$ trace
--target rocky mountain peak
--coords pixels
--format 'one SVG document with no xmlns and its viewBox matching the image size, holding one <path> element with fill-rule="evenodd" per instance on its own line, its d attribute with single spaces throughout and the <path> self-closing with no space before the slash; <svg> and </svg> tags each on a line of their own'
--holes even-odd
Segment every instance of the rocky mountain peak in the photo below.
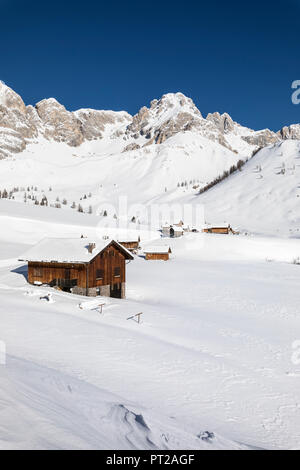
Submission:
<svg viewBox="0 0 300 470">
<path fill-rule="evenodd" d="M 179 111 L 181 107 L 186 109 L 185 110 L 195 114 L 198 116 L 201 116 L 201 114 L 191 98 L 185 96 L 183 93 L 178 92 L 176 93 L 168 93 L 163 95 L 160 99 L 152 100 L 150 104 L 150 110 L 155 111 L 158 115 L 172 109 Z"/>
<path fill-rule="evenodd" d="M 152 100 L 149 109 L 144 105 L 134 117 L 133 115 L 132 123 L 128 124 L 125 135 L 127 139 L 133 138 L 141 140 L 142 146 L 149 145 L 153 143 L 160 144 L 176 133 L 192 129 L 194 125 L 199 119 L 203 119 L 201 114 L 191 99 L 180 93 L 169 93 L 164 95 L 159 99 Z"/>
<path fill-rule="evenodd" d="M 21 97 L 5 84 L 1 81 L 0 82 L 0 106 L 3 106 L 10 109 L 11 110 L 15 110 L 15 109 L 22 113 L 25 113 L 26 109 L 26 107 Z"/>
</svg>

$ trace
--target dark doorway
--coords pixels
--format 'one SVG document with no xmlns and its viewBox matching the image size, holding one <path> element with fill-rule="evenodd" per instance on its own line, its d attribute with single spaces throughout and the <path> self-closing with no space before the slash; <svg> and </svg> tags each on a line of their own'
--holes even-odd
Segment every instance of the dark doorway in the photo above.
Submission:
<svg viewBox="0 0 300 470">
<path fill-rule="evenodd" d="M 65 271 L 65 278 L 66 280 L 70 280 L 71 276 L 70 277 L 71 270 L 68 268 L 66 268 Z"/>
<path fill-rule="evenodd" d="M 121 298 L 122 292 L 121 283 L 117 283 L 110 286 L 110 297 L 117 298 Z"/>
<path fill-rule="evenodd" d="M 170 227 L 170 237 L 173 238 L 174 238 L 174 231 L 173 227 Z"/>
</svg>

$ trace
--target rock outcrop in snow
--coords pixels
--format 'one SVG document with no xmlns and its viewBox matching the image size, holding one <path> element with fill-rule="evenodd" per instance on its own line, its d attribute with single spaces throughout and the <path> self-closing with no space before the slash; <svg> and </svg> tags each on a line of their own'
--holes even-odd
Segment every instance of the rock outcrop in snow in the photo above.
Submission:
<svg viewBox="0 0 300 470">
<path fill-rule="evenodd" d="M 292 125 L 283 127 L 278 133 L 279 137 L 284 140 L 292 139 L 293 140 L 300 140 L 300 124 L 296 124 Z"/>
<path fill-rule="evenodd" d="M 79 146 L 84 140 L 80 126 L 80 122 L 72 112 L 67 111 L 63 105 L 53 98 L 43 100 L 36 104 L 37 113 L 43 124 L 43 134 L 46 139 L 64 142 L 71 146 Z"/>
<path fill-rule="evenodd" d="M 25 105 L 20 96 L 1 82 L 0 83 L 0 159 L 9 156 L 13 153 L 22 152 L 26 146 L 26 139 L 31 139 L 37 136 L 37 131 L 36 127 L 29 118 L 30 112 L 28 113 Z"/>
<path fill-rule="evenodd" d="M 132 119 L 131 115 L 125 112 L 103 111 L 99 111 L 91 109 L 82 109 L 75 112 L 74 114 L 80 122 L 81 129 L 82 135 L 84 140 L 88 140 L 101 139 L 107 127 L 112 130 L 111 138 L 117 138 L 123 135 L 123 132 L 117 129 L 124 124 L 130 123 Z"/>
<path fill-rule="evenodd" d="M 44 138 L 50 141 L 61 142 L 76 148 L 86 141 L 108 138 L 119 142 L 120 152 L 134 151 L 153 144 L 161 144 L 177 134 L 190 132 L 215 142 L 237 154 L 250 155 L 259 148 L 287 139 L 300 139 L 300 124 L 285 127 L 276 133 L 267 129 L 259 131 L 254 131 L 238 124 L 226 113 L 209 113 L 205 119 L 192 100 L 181 93 L 169 93 L 164 95 L 158 100 L 153 100 L 148 108 L 144 106 L 133 117 L 126 112 L 102 111 L 90 109 L 82 109 L 74 112 L 70 112 L 54 98 L 44 99 L 34 106 L 26 106 L 20 96 L 0 81 L 0 158 L 4 158 L 23 151 L 28 143 L 32 143 L 40 137 Z"/>
</svg>

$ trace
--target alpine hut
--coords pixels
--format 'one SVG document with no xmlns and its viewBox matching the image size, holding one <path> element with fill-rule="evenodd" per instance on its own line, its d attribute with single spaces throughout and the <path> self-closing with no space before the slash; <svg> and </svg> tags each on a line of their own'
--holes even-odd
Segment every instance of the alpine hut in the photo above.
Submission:
<svg viewBox="0 0 300 470">
<path fill-rule="evenodd" d="M 168 246 L 150 246 L 144 249 L 145 257 L 146 260 L 162 260 L 166 261 L 169 260 L 169 254 L 172 252 L 170 247 Z"/>
<path fill-rule="evenodd" d="M 136 236 L 133 236 L 129 237 L 124 237 L 117 241 L 123 246 L 129 251 L 133 253 L 137 253 L 138 249 L 140 248 L 139 243 L 140 245 L 140 238 L 139 236 L 135 237 Z"/>
<path fill-rule="evenodd" d="M 35 246 L 27 251 L 19 261 L 28 261 L 28 282 L 37 285 L 45 284 L 65 291 L 80 295 L 93 296 L 99 295 L 120 298 L 125 298 L 126 266 L 126 262 L 133 259 L 132 254 L 123 246 L 115 240 L 100 240 L 96 242 L 83 238 L 74 239 L 60 238 L 45 238 Z"/>
<path fill-rule="evenodd" d="M 207 233 L 226 234 L 233 232 L 230 225 L 225 223 L 221 223 L 219 224 L 212 225 L 210 224 L 205 224 L 202 230 L 202 232 Z"/>
</svg>

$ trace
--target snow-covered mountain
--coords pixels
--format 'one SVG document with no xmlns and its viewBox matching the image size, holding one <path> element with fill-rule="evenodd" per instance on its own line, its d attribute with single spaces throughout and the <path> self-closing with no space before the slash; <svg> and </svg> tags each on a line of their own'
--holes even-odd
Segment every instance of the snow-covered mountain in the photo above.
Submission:
<svg viewBox="0 0 300 470">
<path fill-rule="evenodd" d="M 210 222 L 226 220 L 244 229 L 262 233 L 277 232 L 294 233 L 298 230 L 300 222 L 297 217 L 298 171 L 297 159 L 299 154 L 300 124 L 285 127 L 276 133 L 269 130 L 254 131 L 234 122 L 228 114 L 211 113 L 204 118 L 191 99 L 180 93 L 163 95 L 161 99 L 152 101 L 149 108 L 144 107 L 133 117 L 126 112 L 102 111 L 87 109 L 70 112 L 53 98 L 42 100 L 34 106 L 26 106 L 20 96 L 0 81 L 0 191 L 11 191 L 15 186 L 21 190 L 13 196 L 16 200 L 39 203 L 45 195 L 52 205 L 64 199 L 66 208 L 82 206 L 84 211 L 98 213 L 112 205 L 117 206 L 119 195 L 126 195 L 130 204 L 173 203 L 205 204 L 205 217 Z M 243 170 L 208 192 L 197 197 L 199 190 L 227 171 L 239 161 L 250 159 Z M 282 214 L 266 224 L 263 209 L 268 200 L 268 214 Z M 108 211 L 112 225 L 115 208 Z M 286 164 L 286 170 L 274 168 Z M 28 188 L 38 188 L 33 195 Z M 256 168 L 262 167 L 262 171 L 257 174 Z"/>
<path fill-rule="evenodd" d="M 221 115 L 216 112 L 204 118 L 191 99 L 186 97 L 181 93 L 163 95 L 161 99 L 152 101 L 149 108 L 143 106 L 136 115 L 132 116 L 125 112 L 101 111 L 86 109 L 70 112 L 53 98 L 42 100 L 34 106 L 26 106 L 20 96 L 0 81 L 0 154 L 3 158 L 23 151 L 28 143 L 37 142 L 43 137 L 50 141 L 63 142 L 72 147 L 79 147 L 83 142 L 107 138 L 118 143 L 119 151 L 133 150 L 153 144 L 161 144 L 178 133 L 182 134 L 189 131 L 218 143 L 234 152 L 249 155 L 255 149 L 288 137 L 292 134 L 295 138 L 299 138 L 299 131 L 297 127 L 285 128 L 277 134 L 268 130 L 254 131 L 235 123 L 227 113 Z"/>
</svg>

